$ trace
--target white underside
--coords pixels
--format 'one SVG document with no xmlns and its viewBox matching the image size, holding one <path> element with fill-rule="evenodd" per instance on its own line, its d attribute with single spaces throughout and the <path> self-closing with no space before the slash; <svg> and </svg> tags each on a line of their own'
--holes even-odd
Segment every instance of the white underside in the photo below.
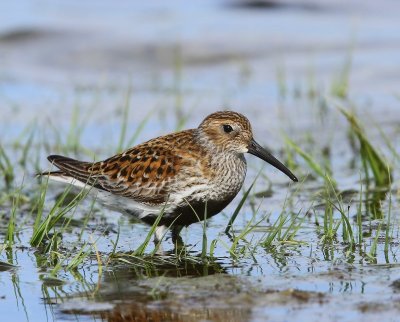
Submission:
<svg viewBox="0 0 400 322">
<path fill-rule="evenodd" d="M 164 203 L 163 205 L 152 206 L 141 203 L 129 198 L 121 196 L 116 195 L 106 191 L 95 188 L 82 182 L 70 177 L 66 176 L 51 176 L 50 174 L 49 179 L 53 181 L 58 182 L 65 184 L 69 184 L 81 189 L 89 190 L 89 194 L 90 194 L 102 203 L 106 207 L 119 212 L 128 213 L 129 215 L 133 215 L 139 219 L 146 217 L 148 215 L 152 214 L 152 215 L 160 213 L 165 207 Z"/>
</svg>

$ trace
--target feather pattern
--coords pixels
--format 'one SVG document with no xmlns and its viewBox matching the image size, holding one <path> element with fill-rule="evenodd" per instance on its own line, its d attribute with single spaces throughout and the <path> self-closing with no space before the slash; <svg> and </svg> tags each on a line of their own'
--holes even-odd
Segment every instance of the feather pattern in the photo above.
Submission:
<svg viewBox="0 0 400 322">
<path fill-rule="evenodd" d="M 205 118 L 199 127 L 155 138 L 102 161 L 96 162 L 85 162 L 58 155 L 50 155 L 48 158 L 60 171 L 44 172 L 39 175 L 47 175 L 52 179 L 82 187 L 89 187 L 106 206 L 132 215 L 151 225 L 163 209 L 164 213 L 159 225 L 164 226 L 184 226 L 204 219 L 205 215 L 209 218 L 218 213 L 228 205 L 240 190 L 245 178 L 247 166 L 243 153 L 249 152 L 275 165 L 279 164 L 280 170 L 284 166 L 254 142 L 250 123 L 242 114 L 227 111 L 212 114 Z M 286 173 L 294 176 L 285 168 Z"/>
</svg>

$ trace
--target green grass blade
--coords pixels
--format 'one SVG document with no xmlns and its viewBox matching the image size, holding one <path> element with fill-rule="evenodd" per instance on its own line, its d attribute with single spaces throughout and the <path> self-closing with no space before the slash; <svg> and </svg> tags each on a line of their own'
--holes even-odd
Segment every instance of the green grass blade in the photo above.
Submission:
<svg viewBox="0 0 400 322">
<path fill-rule="evenodd" d="M 365 133 L 354 114 L 350 112 L 339 106 L 339 109 L 346 118 L 350 125 L 351 129 L 354 133 L 358 139 L 360 146 L 360 152 L 364 166 L 369 168 L 371 170 L 374 177 L 375 183 L 378 186 L 387 186 L 390 182 L 391 170 L 386 160 L 382 157 L 380 155 L 367 138 Z"/>
<path fill-rule="evenodd" d="M 227 235 L 231 229 L 234 222 L 241 209 L 248 197 L 250 192 L 254 185 L 258 177 L 258 175 L 254 180 L 250 186 L 244 194 L 242 198 L 231 217 L 224 231 Z"/>
<path fill-rule="evenodd" d="M 285 137 L 285 141 L 287 145 L 294 149 L 296 153 L 302 157 L 314 173 L 318 176 L 324 178 L 324 180 L 327 180 L 327 175 L 331 172 L 329 171 L 331 170 L 322 168 L 314 159 L 312 156 L 300 148 L 295 142 L 291 140 L 287 137 Z M 336 186 L 336 182 L 332 179 L 330 179 L 332 182 L 334 186 Z"/>
<path fill-rule="evenodd" d="M 142 256 L 144 253 L 151 239 L 154 234 L 157 227 L 161 219 L 164 214 L 165 209 L 167 205 L 167 202 L 166 202 L 163 208 L 160 212 L 155 221 L 151 227 L 143 243 L 133 252 L 133 256 Z"/>
</svg>

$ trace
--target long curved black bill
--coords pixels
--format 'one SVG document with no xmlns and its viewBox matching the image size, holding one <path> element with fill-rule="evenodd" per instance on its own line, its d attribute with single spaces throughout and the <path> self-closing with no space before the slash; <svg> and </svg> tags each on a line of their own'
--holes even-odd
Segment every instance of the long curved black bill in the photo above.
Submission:
<svg viewBox="0 0 400 322">
<path fill-rule="evenodd" d="M 297 177 L 285 166 L 270 153 L 265 149 L 258 144 L 253 138 L 248 147 L 248 153 L 252 154 L 269 163 L 284 173 L 292 180 L 296 182 L 298 181 Z"/>
</svg>

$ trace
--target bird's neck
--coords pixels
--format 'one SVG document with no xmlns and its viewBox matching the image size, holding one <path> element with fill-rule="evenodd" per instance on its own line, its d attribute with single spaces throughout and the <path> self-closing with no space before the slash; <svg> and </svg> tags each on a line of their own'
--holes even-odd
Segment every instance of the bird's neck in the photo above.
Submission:
<svg viewBox="0 0 400 322">
<path fill-rule="evenodd" d="M 225 198 L 231 200 L 240 190 L 244 182 L 247 170 L 247 166 L 245 158 L 243 154 L 220 154 L 212 158 L 211 163 L 212 163 L 211 168 L 214 169 L 215 176 L 213 178 L 213 188 L 218 194 L 221 198 Z"/>
<path fill-rule="evenodd" d="M 193 135 L 195 143 L 199 144 L 203 149 L 212 155 L 223 153 L 230 153 L 230 151 L 228 151 L 224 150 L 222 145 L 216 143 L 210 136 L 201 129 L 197 128 L 198 129 L 194 129 L 194 135 Z"/>
</svg>

